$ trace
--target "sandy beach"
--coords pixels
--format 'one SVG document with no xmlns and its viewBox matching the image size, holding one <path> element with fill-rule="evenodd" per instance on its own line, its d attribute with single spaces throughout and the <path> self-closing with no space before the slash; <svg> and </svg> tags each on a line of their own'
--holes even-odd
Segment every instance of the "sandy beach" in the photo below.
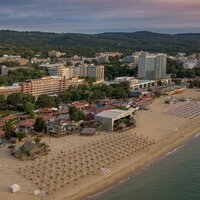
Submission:
<svg viewBox="0 0 200 200">
<path fill-rule="evenodd" d="M 178 113 L 179 106 L 186 106 L 182 102 L 172 105 L 164 104 L 164 96 L 151 103 L 150 110 L 137 111 L 134 117 L 136 120 L 136 128 L 127 131 L 122 133 L 102 134 L 89 137 L 85 137 L 76 135 L 68 136 L 61 138 L 43 138 L 42 141 L 44 141 L 50 146 L 51 150 L 49 155 L 33 161 L 21 161 L 9 155 L 7 147 L 0 148 L 0 200 L 35 200 L 39 199 L 58 200 L 69 200 L 82 199 L 106 188 L 121 180 L 125 177 L 145 167 L 153 161 L 189 140 L 193 136 L 200 131 L 200 115 L 194 115 L 194 118 L 177 116 L 167 112 L 176 109 Z M 200 91 L 192 89 L 188 89 L 183 93 L 175 96 L 200 99 Z M 9 186 L 15 183 L 19 184 L 21 188 L 20 192 L 13 194 L 9 193 Z M 33 191 L 37 189 L 42 190 L 46 193 L 45 197 L 33 195 Z"/>
</svg>

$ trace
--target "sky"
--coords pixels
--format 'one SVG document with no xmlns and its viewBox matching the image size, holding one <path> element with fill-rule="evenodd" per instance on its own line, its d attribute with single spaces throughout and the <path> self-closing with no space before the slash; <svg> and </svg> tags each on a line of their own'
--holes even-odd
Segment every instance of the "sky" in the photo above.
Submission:
<svg viewBox="0 0 200 200">
<path fill-rule="evenodd" d="M 0 29 L 3 30 L 36 31 L 66 33 L 70 32 L 83 33 L 120 32 L 151 31 L 165 33 L 173 33 L 200 32 L 200 0 L 0 0 Z"/>
</svg>

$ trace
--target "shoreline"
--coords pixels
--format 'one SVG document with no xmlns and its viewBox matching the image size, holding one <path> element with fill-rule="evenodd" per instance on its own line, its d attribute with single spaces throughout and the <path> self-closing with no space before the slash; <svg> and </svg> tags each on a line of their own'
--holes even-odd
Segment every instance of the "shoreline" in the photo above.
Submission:
<svg viewBox="0 0 200 200">
<path fill-rule="evenodd" d="M 106 177 L 102 180 L 78 192 L 78 194 L 72 195 L 64 198 L 61 200 L 66 200 L 68 199 L 73 200 L 88 199 L 92 198 L 97 194 L 108 190 L 115 186 L 123 180 L 126 180 L 128 177 L 133 176 L 138 172 L 152 164 L 157 160 L 158 160 L 164 156 L 168 153 L 173 151 L 178 148 L 190 141 L 195 135 L 199 135 L 200 133 L 200 125 L 199 127 L 194 129 L 187 133 L 173 133 L 177 135 L 175 135 L 169 138 L 165 137 L 168 139 L 163 142 L 159 143 L 157 143 L 155 147 L 151 147 L 147 154 L 145 151 L 145 155 L 138 161 L 129 165 L 120 171 L 115 173 L 110 176 Z M 165 147 L 163 148 L 161 147 L 166 143 L 170 143 L 168 142 L 173 141 L 175 142 L 169 144 Z M 162 149 L 158 150 L 160 146 Z M 189 123 L 192 124 L 193 120 Z M 198 118 L 194 120 L 199 120 Z M 185 127 L 188 128 L 188 126 Z M 173 140 L 176 139 L 178 140 Z"/>
</svg>

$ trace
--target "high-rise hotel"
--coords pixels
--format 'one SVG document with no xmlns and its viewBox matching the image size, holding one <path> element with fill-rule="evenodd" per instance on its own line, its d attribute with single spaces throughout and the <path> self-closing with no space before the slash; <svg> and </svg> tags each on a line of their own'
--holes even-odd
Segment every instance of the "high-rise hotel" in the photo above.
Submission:
<svg viewBox="0 0 200 200">
<path fill-rule="evenodd" d="M 138 74 L 138 78 L 150 79 L 159 80 L 157 79 L 162 79 L 166 78 L 166 67 L 167 55 L 165 54 L 160 53 L 158 54 L 150 54 L 146 52 L 144 52 L 140 55 L 139 59 Z"/>
</svg>

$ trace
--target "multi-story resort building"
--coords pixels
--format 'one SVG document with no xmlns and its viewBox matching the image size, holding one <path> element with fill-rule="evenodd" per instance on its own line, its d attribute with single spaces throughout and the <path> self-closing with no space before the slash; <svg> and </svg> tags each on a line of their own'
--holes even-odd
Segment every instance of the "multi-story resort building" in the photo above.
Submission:
<svg viewBox="0 0 200 200">
<path fill-rule="evenodd" d="M 123 53 L 115 52 L 100 52 L 95 54 L 96 57 L 103 56 L 114 57 L 119 56 L 119 57 L 123 55 Z"/>
<path fill-rule="evenodd" d="M 5 96 L 9 96 L 10 94 L 15 93 L 22 92 L 22 86 L 20 85 L 14 85 L 12 86 L 4 86 L 0 87 L 0 94 Z"/>
<path fill-rule="evenodd" d="M 67 68 L 64 66 L 60 66 L 56 67 L 50 67 L 49 66 L 48 71 L 50 75 L 51 76 L 55 76 L 63 78 L 61 79 L 66 79 L 73 78 L 73 75 L 71 78 L 70 73 L 70 72 L 69 68 Z"/>
<path fill-rule="evenodd" d="M 87 67 L 86 65 L 86 70 L 85 70 L 86 72 L 86 76 L 94 76 L 98 79 L 96 80 L 103 81 L 104 79 L 104 67 L 103 65 L 97 66 L 92 65 L 88 65 Z"/>
<path fill-rule="evenodd" d="M 66 54 L 59 51 L 51 50 L 53 51 L 48 51 L 48 56 L 50 57 L 54 57 L 58 58 L 65 55 Z"/>
<path fill-rule="evenodd" d="M 166 65 L 167 55 L 165 54 L 148 54 L 147 52 L 143 52 L 139 57 L 138 75 L 138 78 L 151 79 L 156 79 L 154 80 L 162 79 L 166 78 Z"/>
<path fill-rule="evenodd" d="M 67 90 L 69 87 L 70 86 L 76 86 L 84 83 L 84 79 L 73 78 L 68 80 L 57 77 L 44 77 L 40 79 L 33 79 L 27 80 L 22 83 L 19 85 L 8 86 L 4 87 L 0 87 L 0 94 L 7 96 L 13 93 L 22 92 L 26 94 L 29 94 L 36 97 L 36 98 L 43 94 L 52 95 L 56 95 Z"/>
<path fill-rule="evenodd" d="M 93 76 L 95 76 L 99 82 L 104 80 L 104 67 L 105 66 L 101 65 L 96 66 L 91 64 L 92 65 L 88 65 L 72 66 L 68 67 L 62 66 L 58 66 L 50 67 L 49 66 L 48 71 L 50 75 L 51 76 L 55 76 L 60 77 L 63 79 L 68 79 L 76 77 Z"/>
<path fill-rule="evenodd" d="M 76 86 L 84 83 L 84 79 L 79 79 L 77 78 L 69 80 L 64 79 L 57 77 L 44 77 L 40 79 L 36 79 L 26 80 L 22 85 L 22 92 L 25 93 L 30 94 L 33 96 L 37 97 L 41 95 L 41 94 L 54 95 L 58 94 L 67 90 L 69 86 Z"/>
</svg>

